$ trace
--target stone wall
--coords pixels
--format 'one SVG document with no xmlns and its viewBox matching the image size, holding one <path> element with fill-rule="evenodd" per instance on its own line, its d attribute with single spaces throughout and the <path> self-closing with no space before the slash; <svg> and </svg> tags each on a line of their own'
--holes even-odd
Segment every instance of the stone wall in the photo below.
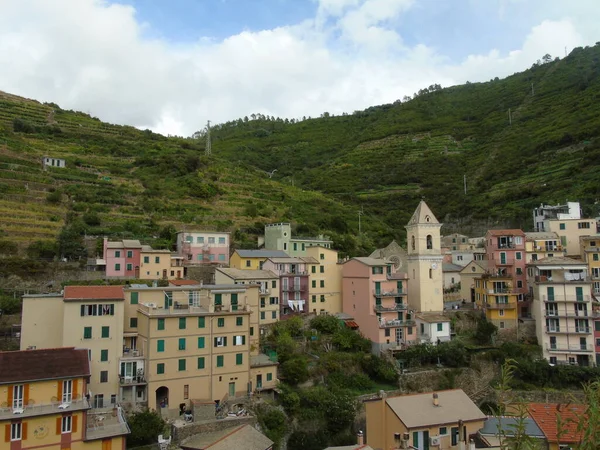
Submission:
<svg viewBox="0 0 600 450">
<path fill-rule="evenodd" d="M 171 426 L 172 443 L 179 443 L 197 434 L 213 432 L 248 424 L 255 426 L 257 422 L 256 417 L 246 416 L 247 417 L 233 418 L 228 418 L 220 420 L 204 421 L 200 422 L 186 423 L 178 421 Z"/>
</svg>

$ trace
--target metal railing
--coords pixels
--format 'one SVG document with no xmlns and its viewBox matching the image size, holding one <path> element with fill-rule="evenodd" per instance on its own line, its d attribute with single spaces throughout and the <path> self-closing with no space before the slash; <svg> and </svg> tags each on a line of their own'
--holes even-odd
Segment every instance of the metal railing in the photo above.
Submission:
<svg viewBox="0 0 600 450">
<path fill-rule="evenodd" d="M 403 311 L 407 310 L 407 305 L 403 304 L 395 304 L 392 306 L 385 306 L 377 304 L 375 305 L 374 306 L 374 311 L 377 312 L 386 312 Z"/>
<path fill-rule="evenodd" d="M 403 320 L 395 319 L 397 320 L 381 321 L 379 327 L 382 328 L 394 328 L 408 326 L 412 326 L 416 325 L 414 320 Z"/>
<path fill-rule="evenodd" d="M 512 309 L 516 309 L 518 304 L 514 303 L 486 303 L 486 308 L 489 309 L 497 309 L 501 310 Z"/>
<path fill-rule="evenodd" d="M 542 301 L 547 302 L 590 302 L 590 295 L 584 295 L 580 296 L 576 295 L 556 295 L 549 297 L 543 294 Z"/>
<path fill-rule="evenodd" d="M 548 344 L 546 345 L 546 349 L 550 352 L 594 352 L 594 346 L 588 344 L 584 345 L 578 344 L 580 345 L 575 345 L 561 344 L 558 343 L 554 345 Z"/>
<path fill-rule="evenodd" d="M 545 311 L 545 317 L 560 317 L 575 318 L 588 319 L 596 316 L 593 312 L 583 311 L 574 312 L 552 311 Z"/>
<path fill-rule="evenodd" d="M 377 297 L 394 297 L 406 295 L 406 294 L 403 290 L 399 290 L 397 289 L 395 290 L 373 290 L 373 294 Z"/>
<path fill-rule="evenodd" d="M 85 440 L 97 439 L 128 434 L 130 433 L 130 429 L 122 413 L 121 407 L 115 405 L 115 408 L 110 411 L 100 413 L 96 412 L 89 412 L 87 416 L 87 425 L 85 435 Z"/>
<path fill-rule="evenodd" d="M 123 354 L 121 358 L 122 359 L 133 359 L 143 357 L 144 353 L 142 348 L 136 349 L 124 348 L 123 350 Z"/>
<path fill-rule="evenodd" d="M 0 405 L 0 420 L 16 419 L 41 415 L 56 414 L 72 411 L 88 409 L 90 408 L 90 404 L 85 397 L 80 397 L 67 402 L 62 402 L 56 401 L 36 403 L 35 399 L 29 399 L 28 404 L 15 408 L 7 406 L 6 402 Z"/>
</svg>

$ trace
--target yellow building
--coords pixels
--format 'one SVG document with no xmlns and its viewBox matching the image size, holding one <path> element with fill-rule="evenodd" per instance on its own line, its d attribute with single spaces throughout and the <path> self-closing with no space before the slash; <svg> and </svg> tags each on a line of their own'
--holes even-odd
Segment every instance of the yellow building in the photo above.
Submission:
<svg viewBox="0 0 600 450">
<path fill-rule="evenodd" d="M 461 270 L 460 274 L 461 284 L 460 297 L 467 302 L 475 302 L 476 298 L 475 293 L 475 280 L 486 273 L 485 265 L 485 261 L 471 261 Z"/>
<path fill-rule="evenodd" d="M 279 319 L 279 276 L 271 271 L 265 270 L 244 270 L 232 268 L 217 268 L 215 271 L 215 281 L 216 285 L 223 284 L 258 285 L 259 300 L 256 305 L 251 305 L 251 312 L 252 322 L 258 322 L 260 329 L 260 333 L 264 335 L 264 326 L 277 322 Z"/>
<path fill-rule="evenodd" d="M 310 268 L 310 273 L 309 296 L 310 297 L 309 310 L 316 314 L 334 314 L 342 312 L 342 266 L 339 262 L 338 257 L 338 251 L 333 249 L 320 246 L 306 247 L 306 257 L 302 257 Z"/>
<path fill-rule="evenodd" d="M 250 250 L 236 249 L 230 257 L 230 267 L 233 268 L 245 270 L 262 270 L 264 262 L 269 258 L 274 258 L 288 257 L 288 254 L 280 250 Z"/>
<path fill-rule="evenodd" d="M 487 417 L 460 388 L 432 393 L 414 394 L 392 397 L 384 396 L 365 402 L 366 412 L 366 443 L 373 448 L 387 449 L 398 448 L 410 448 L 421 450 L 432 448 L 446 450 L 459 448 L 459 443 L 463 442 L 468 445 L 471 436 L 481 429 Z M 460 429 L 459 422 L 464 428 Z"/>
<path fill-rule="evenodd" d="M 565 256 L 565 250 L 557 233 L 553 232 L 526 232 L 526 260 L 527 264 L 548 257 L 560 257 Z"/>
<path fill-rule="evenodd" d="M 547 229 L 552 232 L 556 233 L 559 237 L 560 243 L 565 251 L 565 255 L 569 257 L 580 257 L 580 237 L 596 234 L 596 219 L 556 219 L 556 220 L 547 220 Z"/>
<path fill-rule="evenodd" d="M 89 388 L 93 394 L 92 400 L 94 407 L 109 407 L 118 402 L 119 382 L 118 375 L 119 359 L 122 354 L 124 308 L 123 303 L 123 288 L 119 286 L 66 286 L 62 294 L 28 295 L 23 296 L 23 311 L 21 337 L 21 350 L 63 347 L 87 348 L 92 366 L 89 383 Z"/>
<path fill-rule="evenodd" d="M 580 240 L 581 255 L 583 260 L 588 266 L 588 273 L 590 274 L 593 285 L 592 287 L 594 295 L 599 296 L 600 294 L 600 235 L 589 236 L 581 237 Z"/>
<path fill-rule="evenodd" d="M 89 401 L 88 381 L 91 374 L 88 353 L 85 349 L 65 348 L 52 348 L 54 349 L 0 352 L 0 408 L 0 433 L 4 444 L 3 448 L 14 450 L 39 449 L 58 450 L 70 449 L 75 450 L 120 450 L 125 448 L 125 436 L 130 432 L 120 408 L 115 406 L 112 412 L 92 410 Z"/>
<path fill-rule="evenodd" d="M 505 275 L 494 275 L 487 273 L 475 279 L 475 300 L 478 308 L 484 310 L 486 314 L 486 318 L 500 329 L 515 328 L 517 324 L 518 295 L 512 285 L 512 277 Z"/>
<path fill-rule="evenodd" d="M 148 407 L 157 409 L 166 414 L 177 414 L 182 404 L 188 405 L 191 400 L 213 401 L 244 396 L 256 390 L 273 389 L 277 381 L 277 364 L 258 354 L 259 324 L 253 320 L 257 315 L 251 312 L 259 303 L 259 285 L 195 285 L 160 287 L 150 287 L 143 285 L 133 285 L 125 288 L 125 317 L 130 326 L 125 328 L 124 345 L 133 356 L 134 348 L 138 359 L 143 363 L 143 386 L 147 386 Z M 122 397 L 130 399 L 135 395 L 134 386 L 123 385 Z M 139 366 L 128 369 L 132 375 Z"/>
</svg>

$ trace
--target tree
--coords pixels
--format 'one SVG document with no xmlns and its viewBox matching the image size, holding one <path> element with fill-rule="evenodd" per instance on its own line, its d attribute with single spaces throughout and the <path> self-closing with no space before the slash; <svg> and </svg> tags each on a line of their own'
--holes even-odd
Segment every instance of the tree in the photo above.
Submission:
<svg viewBox="0 0 600 450">
<path fill-rule="evenodd" d="M 549 54 L 545 54 L 542 58 L 543 63 L 548 63 L 552 61 L 552 56 Z"/>
<path fill-rule="evenodd" d="M 68 225 L 61 230 L 58 239 L 58 253 L 61 258 L 65 258 L 69 260 L 76 260 L 87 256 L 87 252 L 77 226 L 72 225 Z"/>
<path fill-rule="evenodd" d="M 290 436 L 287 443 L 287 448 L 290 450 L 321 450 L 327 446 L 328 440 L 325 431 L 321 429 L 315 430 L 305 430 L 301 429 L 293 432 Z"/>
<path fill-rule="evenodd" d="M 265 434 L 278 446 L 283 439 L 287 431 L 287 418 L 284 412 L 276 408 L 260 408 L 257 412 L 259 422 L 261 426 L 265 431 Z"/>
<path fill-rule="evenodd" d="M 297 355 L 281 364 L 280 367 L 281 376 L 289 385 L 295 386 L 308 380 L 309 376 L 308 363 L 305 357 Z"/>
<path fill-rule="evenodd" d="M 56 255 L 56 243 L 51 241 L 44 241 L 38 240 L 29 245 L 26 251 L 29 258 L 34 259 L 53 259 Z"/>
<path fill-rule="evenodd" d="M 484 319 L 479 320 L 475 334 L 475 338 L 478 343 L 482 345 L 486 345 L 491 344 L 492 340 L 492 336 L 497 332 L 498 328 L 494 324 Z"/>
<path fill-rule="evenodd" d="M 127 437 L 127 447 L 134 447 L 151 444 L 155 444 L 157 441 L 158 435 L 163 434 L 167 428 L 166 423 L 159 414 L 158 412 L 146 409 L 146 410 L 139 412 L 135 412 L 129 416 L 127 421 L 129 425 L 131 432 Z"/>
<path fill-rule="evenodd" d="M 310 322 L 310 327 L 324 334 L 333 334 L 339 330 L 341 325 L 339 320 L 334 316 L 324 315 L 320 315 L 313 318 Z"/>
</svg>

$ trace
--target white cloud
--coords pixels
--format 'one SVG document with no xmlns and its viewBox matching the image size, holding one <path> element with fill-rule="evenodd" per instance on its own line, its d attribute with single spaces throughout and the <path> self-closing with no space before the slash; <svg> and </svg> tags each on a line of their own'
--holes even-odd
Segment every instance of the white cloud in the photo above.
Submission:
<svg viewBox="0 0 600 450">
<path fill-rule="evenodd" d="M 460 62 L 452 62 L 424 44 L 407 45 L 398 29 L 398 20 L 413 4 L 412 0 L 320 0 L 314 20 L 261 32 L 242 32 L 221 41 L 205 38 L 184 46 L 145 37 L 143 24 L 137 20 L 134 8 L 109 4 L 103 0 L 0 0 L 0 89 L 44 101 L 55 101 L 63 107 L 88 111 L 104 120 L 150 128 L 165 133 L 188 135 L 203 127 L 207 120 L 221 122 L 257 112 L 283 117 L 315 116 L 325 111 L 332 113 L 350 112 L 376 104 L 391 102 L 433 83 L 446 85 L 507 75 L 528 67 L 545 53 L 562 56 L 564 48 L 593 43 L 594 25 L 600 13 L 595 11 L 594 2 L 583 3 L 588 15 L 571 3 L 569 15 L 562 15 L 555 0 L 551 19 L 536 21 L 521 47 L 505 55 L 492 49 L 486 55 L 473 55 Z"/>
</svg>

